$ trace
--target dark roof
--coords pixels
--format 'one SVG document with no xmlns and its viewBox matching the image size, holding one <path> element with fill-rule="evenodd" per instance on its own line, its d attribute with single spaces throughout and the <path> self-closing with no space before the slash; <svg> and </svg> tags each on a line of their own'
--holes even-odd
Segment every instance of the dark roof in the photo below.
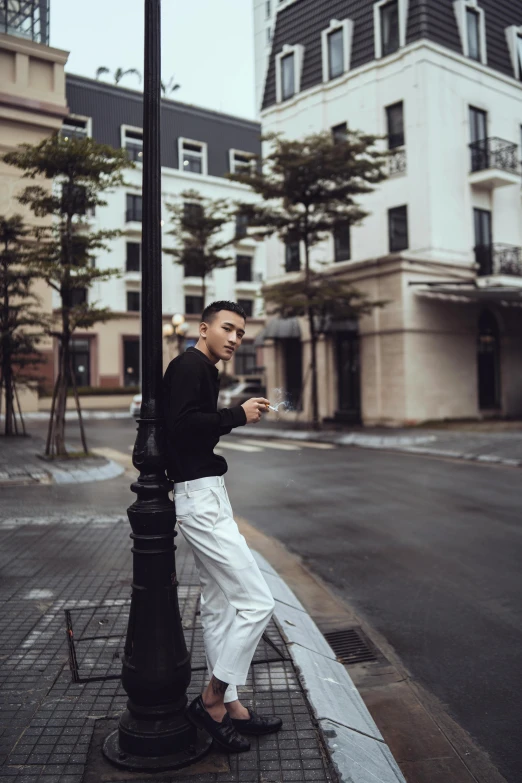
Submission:
<svg viewBox="0 0 522 783">
<path fill-rule="evenodd" d="M 265 86 L 263 108 L 267 108 L 276 103 L 275 58 L 285 44 L 305 46 L 301 85 L 301 91 L 322 83 L 321 31 L 329 27 L 330 20 L 350 18 L 354 23 L 351 67 L 356 68 L 375 59 L 374 42 L 373 0 L 298 0 L 278 12 Z M 461 53 L 462 48 L 452 0 L 409 0 L 407 35 L 407 43 L 425 38 Z M 488 66 L 513 77 L 513 71 L 504 29 L 511 25 L 522 25 L 522 11 L 519 4 L 510 0 L 479 0 L 480 7 L 484 9 L 486 17 L 486 27 Z"/>
<path fill-rule="evenodd" d="M 208 144 L 208 174 L 224 177 L 229 172 L 229 150 L 234 149 L 261 154 L 260 123 L 169 100 L 163 100 L 161 111 L 161 135 L 162 141 L 161 162 L 164 167 L 178 168 L 178 138 L 183 137 Z M 70 113 L 92 118 L 92 135 L 97 141 L 117 147 L 121 146 L 121 125 L 143 127 L 142 93 L 92 79 L 66 74 L 66 95 Z"/>
</svg>

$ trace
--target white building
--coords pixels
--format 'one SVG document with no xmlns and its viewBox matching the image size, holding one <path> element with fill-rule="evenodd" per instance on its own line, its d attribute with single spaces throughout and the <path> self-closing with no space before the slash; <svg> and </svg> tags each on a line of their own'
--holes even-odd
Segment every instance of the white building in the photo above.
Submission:
<svg viewBox="0 0 522 783">
<path fill-rule="evenodd" d="M 63 132 L 91 136 L 98 141 L 126 149 L 137 166 L 125 173 L 126 185 L 106 195 L 107 206 L 98 208 L 91 220 L 94 229 L 120 229 L 124 235 L 110 243 L 111 252 L 100 254 L 95 263 L 101 268 L 118 268 L 122 275 L 94 285 L 86 294 L 90 300 L 108 308 L 118 317 L 84 332 L 76 332 L 72 343 L 77 385 L 110 388 L 139 385 L 139 356 L 141 263 L 140 254 L 142 208 L 141 183 L 142 127 L 142 94 L 104 82 L 67 75 L 66 92 L 70 114 L 64 121 Z M 164 99 L 162 103 L 162 189 L 164 229 L 163 246 L 172 246 L 173 238 L 168 236 L 170 216 L 164 205 L 174 201 L 183 191 L 196 190 L 204 197 L 226 199 L 232 203 L 253 198 L 247 189 L 227 179 L 227 173 L 246 163 L 260 151 L 260 127 L 257 123 Z M 207 279 L 206 303 L 202 300 L 201 279 L 185 275 L 185 270 L 167 254 L 163 254 L 163 324 L 169 324 L 174 314 L 183 314 L 189 327 L 184 344 L 188 347 L 197 341 L 200 318 L 204 305 L 219 299 L 239 301 L 248 314 L 247 337 L 226 370 L 237 375 L 249 374 L 259 363 L 260 355 L 253 342 L 264 322 L 259 294 L 266 273 L 264 248 L 243 235 L 240 226 L 231 226 L 231 233 L 237 231 L 238 241 L 227 254 L 236 258 L 236 265 L 217 270 Z M 176 338 L 165 344 L 165 362 L 172 358 L 178 347 Z"/>
<path fill-rule="evenodd" d="M 263 132 L 277 131 L 294 138 L 326 129 L 341 136 L 347 126 L 384 137 L 391 152 L 389 178 L 361 203 L 370 214 L 363 224 L 322 247 L 317 256 L 332 263 L 326 273 L 342 276 L 373 297 L 390 303 L 358 323 L 342 325 L 322 338 L 320 357 L 321 416 L 391 424 L 495 414 L 509 416 L 522 414 L 522 215 L 520 174 L 522 114 L 522 6 L 509 0 L 366 0 L 290 0 L 275 7 L 276 17 L 262 107 Z M 299 324 L 291 347 L 274 325 L 264 336 L 268 386 L 296 388 L 304 383 L 310 352 L 305 324 Z M 268 257 L 268 282 L 276 282 L 300 269 L 299 250 L 270 242 Z M 309 395 L 305 395 L 301 417 L 309 417 Z"/>
</svg>

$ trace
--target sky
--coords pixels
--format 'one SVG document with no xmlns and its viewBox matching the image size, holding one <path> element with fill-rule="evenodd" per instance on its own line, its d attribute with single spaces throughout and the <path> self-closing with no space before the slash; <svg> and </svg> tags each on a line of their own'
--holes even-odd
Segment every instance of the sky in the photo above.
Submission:
<svg viewBox="0 0 522 783">
<path fill-rule="evenodd" d="M 183 102 L 253 119 L 255 114 L 253 11 L 251 0 L 162 0 L 162 77 L 166 83 L 173 76 L 181 86 L 171 97 Z M 135 68 L 143 73 L 143 0 L 51 0 L 50 45 L 70 52 L 66 71 L 93 78 L 98 67 L 107 66 L 113 73 L 116 68 Z M 137 76 L 127 75 L 119 84 L 131 88 L 141 89 Z"/>
</svg>

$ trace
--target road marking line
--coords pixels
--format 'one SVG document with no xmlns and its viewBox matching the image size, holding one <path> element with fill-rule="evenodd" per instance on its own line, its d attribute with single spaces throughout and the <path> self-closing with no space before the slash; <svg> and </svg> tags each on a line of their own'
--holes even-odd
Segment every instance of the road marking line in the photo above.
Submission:
<svg viewBox="0 0 522 783">
<path fill-rule="evenodd" d="M 246 452 L 261 452 L 263 449 L 260 447 L 246 444 L 225 442 L 221 441 L 220 444 L 220 448 L 226 448 L 239 451 Z"/>
<path fill-rule="evenodd" d="M 301 451 L 300 446 L 293 444 L 286 443 L 282 443 L 278 441 L 262 440 L 256 438 L 252 440 L 257 445 L 263 448 L 269 448 L 286 451 Z"/>
<path fill-rule="evenodd" d="M 335 444 L 325 443 L 306 441 L 302 441 L 298 440 L 299 446 L 316 449 L 327 450 L 336 449 L 337 447 Z"/>
</svg>

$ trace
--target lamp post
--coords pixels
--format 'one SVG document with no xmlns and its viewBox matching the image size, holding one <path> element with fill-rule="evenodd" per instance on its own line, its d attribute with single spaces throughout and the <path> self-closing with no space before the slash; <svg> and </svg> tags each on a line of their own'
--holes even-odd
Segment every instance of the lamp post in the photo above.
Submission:
<svg viewBox="0 0 522 783">
<path fill-rule="evenodd" d="M 187 766 L 205 754 L 211 741 L 185 720 L 186 692 L 191 676 L 191 665 L 184 638 L 178 604 L 174 538 L 175 510 L 168 494 L 173 487 L 166 477 L 163 447 L 162 386 L 161 207 L 160 124 L 160 0 L 145 0 L 143 198 L 142 255 L 142 404 L 132 462 L 141 474 L 131 488 L 138 497 L 128 510 L 133 546 L 133 575 L 131 604 L 122 667 L 122 684 L 128 696 L 127 709 L 121 716 L 118 729 L 107 737 L 102 752 L 116 766 L 140 772 L 169 770 Z"/>
</svg>

